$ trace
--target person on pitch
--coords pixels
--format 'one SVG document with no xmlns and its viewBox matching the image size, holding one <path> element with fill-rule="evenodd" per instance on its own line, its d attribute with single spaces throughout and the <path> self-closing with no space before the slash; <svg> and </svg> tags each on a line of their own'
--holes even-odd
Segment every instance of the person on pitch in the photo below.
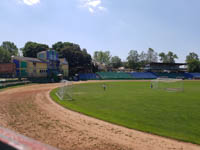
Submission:
<svg viewBox="0 0 200 150">
<path fill-rule="evenodd" d="M 151 82 L 150 88 L 153 88 L 153 84 Z"/>
<path fill-rule="evenodd" d="M 103 86 L 104 91 L 106 91 L 106 87 L 107 89 L 106 84 L 101 85 Z"/>
</svg>

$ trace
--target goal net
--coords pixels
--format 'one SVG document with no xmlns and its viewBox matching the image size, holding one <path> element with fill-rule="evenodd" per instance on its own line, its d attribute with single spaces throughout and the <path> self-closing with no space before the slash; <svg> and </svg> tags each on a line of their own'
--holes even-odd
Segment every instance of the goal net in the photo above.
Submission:
<svg viewBox="0 0 200 150">
<path fill-rule="evenodd" d="M 73 82 L 65 80 L 62 80 L 60 83 L 61 85 L 57 91 L 56 94 L 59 98 L 61 100 L 72 100 L 73 98 L 73 90 L 72 92 L 73 86 Z"/>
<path fill-rule="evenodd" d="M 159 78 L 155 80 L 152 80 L 151 83 L 151 88 L 156 89 L 160 89 L 173 92 L 182 91 L 184 90 L 183 84 L 183 80 L 182 79 L 178 79 L 164 78 Z"/>
</svg>

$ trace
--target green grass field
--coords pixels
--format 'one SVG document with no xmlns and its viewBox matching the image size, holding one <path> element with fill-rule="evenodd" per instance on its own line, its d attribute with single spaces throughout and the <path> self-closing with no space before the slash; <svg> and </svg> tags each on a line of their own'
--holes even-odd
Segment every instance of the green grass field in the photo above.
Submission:
<svg viewBox="0 0 200 150">
<path fill-rule="evenodd" d="M 73 101 L 61 101 L 55 94 L 58 89 L 56 89 L 51 92 L 51 96 L 56 102 L 65 107 L 78 112 L 113 123 L 134 129 L 155 134 L 172 138 L 193 143 L 200 144 L 200 81 L 186 81 L 183 83 L 184 87 L 184 92 L 171 92 L 163 90 L 156 90 L 150 88 L 150 82 L 110 82 L 106 83 L 108 88 L 103 92 L 102 83 L 90 83 L 77 85 L 73 85 L 72 91 L 73 95 Z"/>
</svg>

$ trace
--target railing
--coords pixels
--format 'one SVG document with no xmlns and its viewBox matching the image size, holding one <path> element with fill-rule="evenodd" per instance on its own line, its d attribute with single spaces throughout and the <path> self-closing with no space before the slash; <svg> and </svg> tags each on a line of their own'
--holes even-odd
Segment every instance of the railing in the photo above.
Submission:
<svg viewBox="0 0 200 150">
<path fill-rule="evenodd" d="M 43 144 L 30 138 L 24 136 L 16 133 L 7 129 L 0 127 L 0 149 L 3 150 L 59 150 L 57 149 L 45 144 Z"/>
</svg>

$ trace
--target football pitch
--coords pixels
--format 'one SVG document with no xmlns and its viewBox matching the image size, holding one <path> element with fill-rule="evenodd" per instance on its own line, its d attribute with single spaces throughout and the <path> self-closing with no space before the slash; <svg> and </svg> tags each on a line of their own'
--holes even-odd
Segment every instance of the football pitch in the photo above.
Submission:
<svg viewBox="0 0 200 150">
<path fill-rule="evenodd" d="M 68 89 L 72 97 L 74 99 L 70 101 L 66 100 L 61 100 L 56 96 L 56 92 L 60 89 L 54 89 L 51 93 L 51 98 L 59 104 L 67 108 L 90 116 L 129 128 L 138 130 L 159 135 L 193 143 L 200 144 L 200 81 L 184 81 L 183 83 L 184 91 L 172 92 L 161 89 L 151 89 L 149 81 L 134 82 L 134 81 L 124 81 L 120 82 L 108 82 L 88 83 L 73 85 Z M 106 86 L 106 90 L 104 92 L 103 84 L 107 85 Z"/>
</svg>

